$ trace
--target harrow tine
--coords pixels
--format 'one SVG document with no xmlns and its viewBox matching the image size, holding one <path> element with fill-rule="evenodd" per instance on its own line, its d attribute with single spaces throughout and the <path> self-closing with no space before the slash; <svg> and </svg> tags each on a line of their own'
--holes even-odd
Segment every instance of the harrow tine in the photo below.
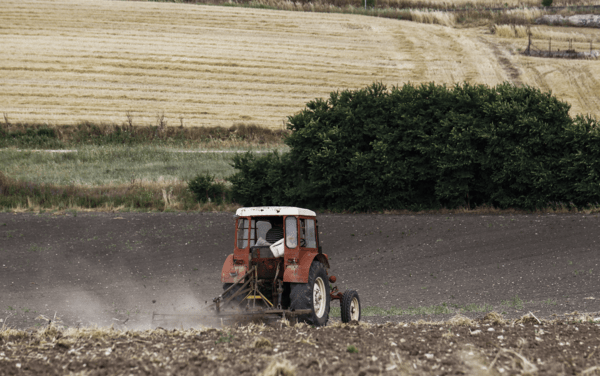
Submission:
<svg viewBox="0 0 600 376">
<path fill-rule="evenodd" d="M 230 301 L 236 297 L 241 294 L 241 292 L 253 279 L 253 277 L 251 277 L 242 285 L 238 291 L 237 291 L 231 296 L 225 299 L 223 306 L 226 307 L 224 306 L 230 302 Z M 227 290 L 226 291 L 230 290 L 231 288 L 232 287 L 236 285 L 237 284 L 234 284 Z M 225 294 L 225 293 L 226 292 L 222 293 Z"/>
<path fill-rule="evenodd" d="M 245 273 L 243 277 L 242 277 L 235 283 L 234 283 L 221 294 L 217 297 L 212 300 L 216 303 L 221 300 L 225 294 L 232 290 L 235 286 L 241 282 L 243 278 L 244 278 L 249 274 L 253 272 L 256 268 L 256 266 L 253 266 L 252 268 Z M 241 289 L 243 289 L 252 278 L 250 278 L 249 280 L 245 282 Z M 252 277 L 252 273 L 251 276 Z"/>
</svg>

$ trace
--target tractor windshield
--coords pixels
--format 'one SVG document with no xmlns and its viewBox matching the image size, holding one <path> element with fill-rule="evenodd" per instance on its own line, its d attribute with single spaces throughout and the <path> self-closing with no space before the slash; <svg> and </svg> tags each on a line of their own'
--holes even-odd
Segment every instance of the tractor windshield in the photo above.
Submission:
<svg viewBox="0 0 600 376">
<path fill-rule="evenodd" d="M 257 236 L 256 245 L 270 245 L 275 243 L 283 238 L 283 221 L 281 217 L 274 217 L 272 218 L 261 218 L 256 220 L 256 230 Z"/>
<path fill-rule="evenodd" d="M 248 246 L 267 246 L 272 244 L 283 238 L 283 217 L 254 217 L 250 219 L 240 218 L 238 221 L 237 247 L 242 249 Z"/>
</svg>

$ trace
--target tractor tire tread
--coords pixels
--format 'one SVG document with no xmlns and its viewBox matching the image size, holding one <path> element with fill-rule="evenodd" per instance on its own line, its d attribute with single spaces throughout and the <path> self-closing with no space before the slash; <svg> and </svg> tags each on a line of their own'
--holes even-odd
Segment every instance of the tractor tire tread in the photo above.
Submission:
<svg viewBox="0 0 600 376">
<path fill-rule="evenodd" d="M 361 314 L 360 309 L 360 299 L 357 291 L 350 289 L 345 291 L 343 295 L 340 303 L 341 313 L 341 319 L 343 323 L 349 323 L 351 320 L 351 307 L 352 301 L 355 297 L 358 301 L 359 305 L 359 316 L 358 321 L 360 321 Z"/>
<path fill-rule="evenodd" d="M 312 262 L 309 272 L 308 283 L 294 283 L 291 285 L 290 298 L 291 303 L 290 306 L 290 310 L 309 309 L 313 309 L 313 285 L 317 277 L 321 276 L 326 285 L 326 306 L 324 315 L 321 319 L 317 318 L 313 310 L 312 314 L 298 316 L 298 320 L 316 326 L 324 326 L 327 324 L 329 316 L 330 304 L 329 285 L 325 266 L 320 262 L 316 260 Z"/>
</svg>

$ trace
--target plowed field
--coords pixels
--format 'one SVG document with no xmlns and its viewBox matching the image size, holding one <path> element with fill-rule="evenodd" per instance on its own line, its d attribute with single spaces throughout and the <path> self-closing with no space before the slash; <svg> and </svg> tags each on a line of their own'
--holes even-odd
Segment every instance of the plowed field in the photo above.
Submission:
<svg viewBox="0 0 600 376">
<path fill-rule="evenodd" d="M 233 221 L 230 213 L 68 213 L 60 215 L 0 213 L 0 315 L 4 326 L 28 331 L 0 330 L 0 374 L 62 374 L 70 372 L 121 374 L 274 374 L 286 369 L 297 374 L 519 374 L 525 372 L 544 374 L 595 372 L 598 361 L 599 264 L 600 218 L 596 215 L 319 215 L 320 239 L 341 288 L 357 288 L 362 300 L 364 325 L 340 325 L 338 317 L 331 317 L 329 326 L 317 329 L 302 325 L 291 327 L 279 323 L 230 328 L 149 331 L 152 312 L 193 312 L 222 291 L 219 276 L 222 264 L 232 247 Z M 483 319 L 490 310 L 499 313 L 504 319 L 491 315 Z M 47 328 L 47 319 L 52 319 L 54 327 Z M 114 330 L 90 329 L 96 325 Z"/>
<path fill-rule="evenodd" d="M 365 325 L 341 324 L 319 329 L 310 328 L 305 325 L 268 327 L 256 325 L 235 328 L 217 329 L 132 332 L 93 329 L 58 331 L 52 328 L 34 333 L 0 333 L 0 375 L 39 374 L 56 375 L 68 373 L 126 375 L 132 374 L 191 375 L 378 375 L 471 375 L 526 374 L 531 375 L 598 374 L 599 325 L 593 322 L 499 322 L 492 320 L 469 321 L 458 318 L 452 322 L 433 324 Z"/>
<path fill-rule="evenodd" d="M 321 215 L 319 221 L 320 241 L 331 262 L 330 274 L 336 275 L 340 289 L 357 288 L 363 305 L 363 319 L 370 322 L 432 320 L 446 320 L 458 313 L 475 318 L 493 310 L 510 318 L 518 318 L 530 311 L 540 318 L 551 319 L 566 313 L 600 311 L 599 279 L 600 218 L 596 215 L 417 215 Z M 40 326 L 44 321 L 35 320 L 38 315 L 59 316 L 67 326 L 120 325 L 127 319 L 127 328 L 148 328 L 152 311 L 169 313 L 193 311 L 221 292 L 220 274 L 223 263 L 233 246 L 233 220 L 230 213 L 145 213 L 69 213 L 65 215 L 0 214 L 0 285 L 2 289 L 0 316 L 9 316 L 8 323 L 19 328 Z"/>
</svg>

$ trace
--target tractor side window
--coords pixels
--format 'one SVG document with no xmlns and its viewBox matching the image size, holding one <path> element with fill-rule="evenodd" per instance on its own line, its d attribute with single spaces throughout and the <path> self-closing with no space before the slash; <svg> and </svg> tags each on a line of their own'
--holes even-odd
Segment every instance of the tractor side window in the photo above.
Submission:
<svg viewBox="0 0 600 376">
<path fill-rule="evenodd" d="M 250 246 L 254 246 L 254 245 L 256 241 L 256 222 L 255 220 L 251 220 L 250 239 Z"/>
<path fill-rule="evenodd" d="M 243 219 L 238 219 L 237 240 L 237 247 L 241 249 L 247 248 L 248 244 L 248 227 L 249 223 L 248 219 L 245 219 L 241 218 Z"/>
<path fill-rule="evenodd" d="M 307 219 L 306 222 L 306 247 L 309 248 L 315 248 L 317 247 L 316 243 L 315 228 L 315 221 L 312 219 Z"/>
<path fill-rule="evenodd" d="M 298 238 L 297 221 L 296 217 L 287 217 L 285 222 L 286 244 L 288 248 L 297 248 Z"/>
<path fill-rule="evenodd" d="M 300 243 L 301 247 L 312 248 L 316 248 L 316 240 L 314 228 L 314 220 L 310 219 L 300 219 Z"/>
</svg>

